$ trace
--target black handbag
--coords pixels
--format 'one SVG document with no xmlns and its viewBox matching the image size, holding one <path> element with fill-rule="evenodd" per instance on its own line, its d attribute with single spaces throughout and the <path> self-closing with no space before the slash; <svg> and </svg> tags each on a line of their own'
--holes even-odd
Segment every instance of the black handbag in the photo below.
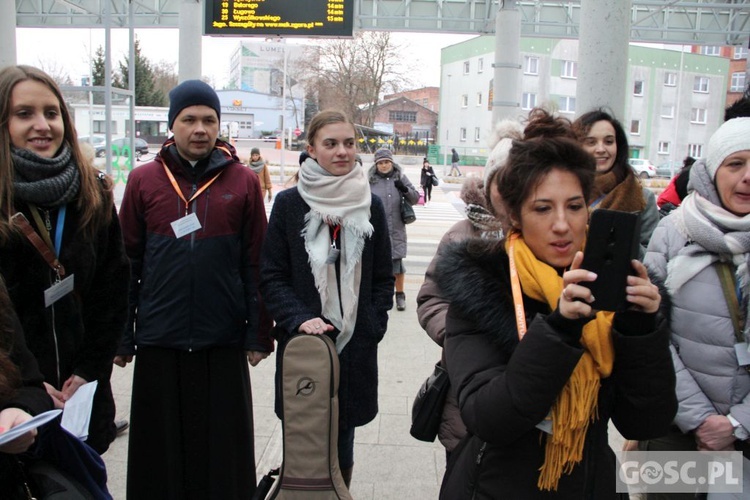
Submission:
<svg viewBox="0 0 750 500">
<path fill-rule="evenodd" d="M 401 218 L 404 224 L 409 224 L 413 223 L 416 219 L 416 215 L 414 210 L 412 206 L 407 201 L 404 196 L 401 196 L 401 204 L 400 206 Z"/>
<path fill-rule="evenodd" d="M 437 177 L 433 175 L 431 178 L 432 185 L 436 187 L 437 186 L 439 185 L 439 181 Z"/>
<path fill-rule="evenodd" d="M 409 433 L 415 438 L 422 441 L 433 442 L 437 435 L 445 402 L 450 384 L 447 371 L 439 363 L 435 364 L 433 373 L 427 378 L 420 388 L 415 398 L 412 408 L 412 424 Z"/>
</svg>

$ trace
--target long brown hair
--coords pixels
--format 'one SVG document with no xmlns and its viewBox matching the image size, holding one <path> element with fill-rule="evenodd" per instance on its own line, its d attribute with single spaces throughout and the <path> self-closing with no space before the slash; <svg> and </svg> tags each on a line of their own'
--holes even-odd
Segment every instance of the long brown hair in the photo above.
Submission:
<svg viewBox="0 0 750 500">
<path fill-rule="evenodd" d="M 90 237 L 102 226 L 110 222 L 113 213 L 108 206 L 112 204 L 112 181 L 105 176 L 100 182 L 99 172 L 82 152 L 78 144 L 76 130 L 59 87 L 48 74 L 32 66 L 18 65 L 0 69 L 0 242 L 6 240 L 14 230 L 10 219 L 14 212 L 14 198 L 13 187 L 14 167 L 11 152 L 11 141 L 9 127 L 12 91 L 18 83 L 30 80 L 43 84 L 53 93 L 58 100 L 64 126 L 63 143 L 71 149 L 74 160 L 79 170 L 81 183 L 76 205 L 80 215 L 80 229 Z"/>
</svg>

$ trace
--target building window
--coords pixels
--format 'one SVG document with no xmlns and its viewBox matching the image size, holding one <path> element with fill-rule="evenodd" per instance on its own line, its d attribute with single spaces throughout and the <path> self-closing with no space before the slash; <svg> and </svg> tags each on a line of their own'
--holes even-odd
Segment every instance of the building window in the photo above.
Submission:
<svg viewBox="0 0 750 500">
<path fill-rule="evenodd" d="M 633 92 L 635 96 L 643 96 L 644 94 L 644 82 L 640 80 L 638 80 L 634 82 L 634 90 Z"/>
<path fill-rule="evenodd" d="M 530 56 L 524 56 L 524 73 L 531 75 L 539 75 L 539 58 Z"/>
<path fill-rule="evenodd" d="M 575 97 L 565 96 L 561 96 L 558 98 L 559 108 L 560 113 L 575 113 L 575 105 L 576 101 Z"/>
<path fill-rule="evenodd" d="M 470 61 L 465 61 L 463 64 L 463 73 L 464 75 L 468 75 L 470 72 Z"/>
<path fill-rule="evenodd" d="M 707 77 L 696 76 L 694 80 L 694 92 L 707 93 L 709 92 L 709 78 Z"/>
<path fill-rule="evenodd" d="M 475 142 L 479 142 L 481 137 L 480 128 L 481 127 L 475 127 L 475 134 L 474 138 Z"/>
<path fill-rule="evenodd" d="M 460 133 L 460 141 L 465 142 L 467 137 L 466 128 L 462 127 L 460 130 L 459 135 Z"/>
<path fill-rule="evenodd" d="M 707 113 L 705 108 L 691 108 L 691 123 L 706 124 L 706 119 Z"/>
<path fill-rule="evenodd" d="M 641 124 L 641 120 L 631 120 L 630 133 L 633 135 L 640 135 Z"/>
<path fill-rule="evenodd" d="M 537 94 L 533 93 L 523 93 L 522 98 L 522 110 L 529 110 L 536 107 Z"/>
<path fill-rule="evenodd" d="M 561 73 L 561 77 L 566 78 L 573 78 L 573 79 L 577 78 L 577 62 L 573 61 L 565 60 L 567 61 L 563 61 L 562 71 Z"/>
<path fill-rule="evenodd" d="M 702 149 L 702 145 L 700 144 L 688 144 L 688 156 L 691 156 L 695 158 L 699 158 L 703 156 Z"/>
<path fill-rule="evenodd" d="M 480 58 L 479 57 L 477 67 L 478 65 L 477 72 L 479 73 L 483 73 L 483 66 L 484 66 L 483 62 L 483 58 Z"/>
<path fill-rule="evenodd" d="M 664 118 L 672 118 L 674 117 L 674 113 L 675 107 L 672 105 L 663 105 L 661 109 L 661 117 Z"/>
<path fill-rule="evenodd" d="M 744 92 L 745 88 L 746 76 L 746 72 L 733 72 L 731 78 L 730 92 Z"/>
<path fill-rule="evenodd" d="M 389 122 L 401 122 L 416 123 L 417 119 L 417 112 L 413 111 L 398 111 L 391 110 L 389 113 Z"/>
<path fill-rule="evenodd" d="M 462 107 L 465 108 L 468 106 L 468 94 L 464 94 L 463 96 L 462 94 Z"/>
<path fill-rule="evenodd" d="M 664 74 L 664 85 L 667 86 L 676 86 L 677 77 L 676 73 L 668 72 Z"/>
<path fill-rule="evenodd" d="M 482 105 L 482 94 L 481 92 L 477 92 L 476 99 L 476 105 L 478 106 Z"/>
<path fill-rule="evenodd" d="M 423 98 L 422 100 L 422 104 L 424 107 L 428 107 L 429 102 L 428 98 Z"/>
<path fill-rule="evenodd" d="M 715 56 L 719 56 L 720 54 L 720 47 L 718 46 L 701 46 L 700 49 L 700 54 L 704 55 Z"/>
<path fill-rule="evenodd" d="M 748 48 L 740 45 L 734 47 L 733 55 L 733 59 L 747 59 L 748 57 Z"/>
<path fill-rule="evenodd" d="M 670 151 L 670 142 L 666 141 L 660 141 L 658 144 L 658 154 L 668 155 Z"/>
</svg>

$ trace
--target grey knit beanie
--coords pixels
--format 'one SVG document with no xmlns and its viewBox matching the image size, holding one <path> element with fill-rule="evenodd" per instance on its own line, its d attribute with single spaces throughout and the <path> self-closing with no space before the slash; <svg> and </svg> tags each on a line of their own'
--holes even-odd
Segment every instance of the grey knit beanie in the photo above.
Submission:
<svg viewBox="0 0 750 500">
<path fill-rule="evenodd" d="M 184 108 L 197 105 L 205 105 L 215 110 L 217 114 L 217 118 L 221 120 L 221 106 L 219 98 L 214 89 L 204 82 L 200 80 L 186 80 L 174 88 L 169 93 L 170 105 L 168 113 L 168 128 L 172 130 L 175 119 Z"/>
<path fill-rule="evenodd" d="M 712 179 L 715 179 L 717 170 L 723 161 L 730 155 L 736 152 L 746 150 L 750 150 L 750 117 L 741 117 L 732 119 L 722 124 L 711 137 L 708 142 L 707 151 L 705 162 Z"/>
<path fill-rule="evenodd" d="M 381 148 L 376 151 L 374 155 L 374 163 L 376 164 L 382 160 L 388 160 L 393 161 L 393 157 L 392 153 L 389 149 Z"/>
</svg>

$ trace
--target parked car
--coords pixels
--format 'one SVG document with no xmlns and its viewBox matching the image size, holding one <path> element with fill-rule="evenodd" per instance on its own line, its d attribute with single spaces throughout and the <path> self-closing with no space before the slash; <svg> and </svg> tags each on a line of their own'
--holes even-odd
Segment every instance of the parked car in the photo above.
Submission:
<svg viewBox="0 0 750 500">
<path fill-rule="evenodd" d="M 96 158 L 100 158 L 105 156 L 106 139 L 105 136 L 95 135 L 90 136 L 82 136 L 78 137 L 78 142 L 82 144 L 83 143 L 87 143 L 91 145 L 94 149 Z"/>
<path fill-rule="evenodd" d="M 683 162 L 681 161 L 672 160 L 662 163 L 656 167 L 656 176 L 661 177 L 670 178 L 679 174 L 683 166 Z"/>
<path fill-rule="evenodd" d="M 123 152 L 126 148 L 130 148 L 130 139 L 125 137 L 121 138 L 113 139 L 112 144 L 112 155 L 120 155 L 124 156 Z M 139 138 L 135 138 L 134 141 L 135 156 L 136 160 L 140 160 L 143 155 L 147 155 L 149 152 L 149 144 L 143 139 Z"/>
<path fill-rule="evenodd" d="M 656 170 L 649 160 L 645 159 L 634 158 L 630 158 L 629 163 L 631 167 L 640 178 L 645 179 L 651 178 L 656 176 Z"/>
<path fill-rule="evenodd" d="M 274 135 L 269 135 L 267 136 L 260 137 L 262 138 L 260 139 L 266 142 L 275 142 L 278 140 L 278 136 Z"/>
</svg>

